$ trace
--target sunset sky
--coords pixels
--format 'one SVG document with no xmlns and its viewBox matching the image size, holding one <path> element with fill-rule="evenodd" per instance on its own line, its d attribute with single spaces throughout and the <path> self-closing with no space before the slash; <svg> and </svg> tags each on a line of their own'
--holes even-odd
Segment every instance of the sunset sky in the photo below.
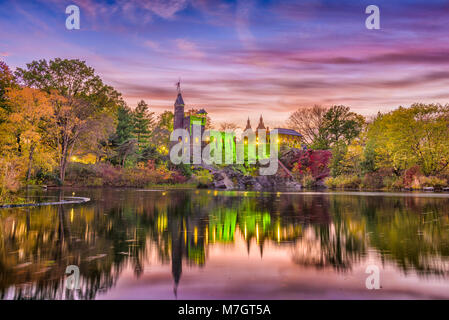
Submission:
<svg viewBox="0 0 449 320">
<path fill-rule="evenodd" d="M 296 108 L 318 104 L 329 106 L 335 104 L 345 104 L 357 112 L 368 115 L 417 102 L 449 102 L 449 1 L 383 1 L 309 0 L 283 1 L 129 0 L 106 1 L 78 0 L 0 1 L 0 56 L 11 68 L 22 67 L 28 62 L 39 59 L 66 58 L 78 58 L 87 61 L 105 81 L 121 92 L 130 106 L 134 108 L 138 100 L 143 99 L 157 112 L 172 108 L 176 93 L 175 83 L 181 78 L 184 99 L 188 107 L 206 108 L 214 122 L 232 121 L 242 124 L 249 115 L 254 124 L 262 113 L 268 125 L 280 125 Z M 367 30 L 365 26 L 365 8 L 371 4 L 379 5 L 381 16 L 381 30 Z M 65 8 L 71 4 L 79 5 L 81 12 L 81 30 L 67 30 Z"/>
</svg>

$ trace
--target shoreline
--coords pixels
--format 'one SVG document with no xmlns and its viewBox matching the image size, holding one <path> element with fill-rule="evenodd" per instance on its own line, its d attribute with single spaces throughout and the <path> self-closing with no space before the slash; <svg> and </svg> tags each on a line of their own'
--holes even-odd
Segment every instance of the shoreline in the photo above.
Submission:
<svg viewBox="0 0 449 320">
<path fill-rule="evenodd" d="M 23 207 L 32 207 L 43 206 L 54 205 L 73 204 L 77 204 L 89 202 L 91 200 L 90 198 L 82 197 L 65 197 L 68 199 L 77 199 L 75 200 L 67 200 L 69 201 L 64 200 L 55 202 L 48 202 L 36 203 L 16 204 L 3 204 L 5 205 L 0 204 L 0 209 L 16 208 Z"/>
</svg>

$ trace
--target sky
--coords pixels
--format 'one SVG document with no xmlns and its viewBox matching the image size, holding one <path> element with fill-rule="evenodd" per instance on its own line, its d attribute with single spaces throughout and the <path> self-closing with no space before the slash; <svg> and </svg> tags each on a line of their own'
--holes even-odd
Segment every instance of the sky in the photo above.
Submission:
<svg viewBox="0 0 449 320">
<path fill-rule="evenodd" d="M 19 0 L 8 1 L 0 0 L 0 56 L 11 68 L 22 67 L 34 60 L 60 58 L 81 59 L 94 68 L 104 81 L 122 93 L 129 106 L 134 108 L 139 100 L 144 99 L 156 113 L 172 109 L 176 96 L 176 83 L 180 78 L 183 95 L 187 108 L 205 108 L 214 122 L 232 121 L 242 126 L 248 117 L 256 125 L 261 113 L 269 126 L 281 126 L 292 111 L 317 104 L 328 106 L 345 104 L 354 111 L 367 116 L 417 102 L 428 103 L 449 103 L 449 1 L 433 0 L 406 1 L 380 0 L 359 1 L 337 0 L 259 1 L 179 0 L 112 0 L 104 1 L 82 0 Z M 366 15 L 365 10 L 368 5 L 377 5 L 380 10 L 380 30 L 368 30 L 365 25 Z M 80 30 L 67 30 L 65 23 L 67 17 L 66 6 L 76 4 L 80 9 Z"/>
</svg>

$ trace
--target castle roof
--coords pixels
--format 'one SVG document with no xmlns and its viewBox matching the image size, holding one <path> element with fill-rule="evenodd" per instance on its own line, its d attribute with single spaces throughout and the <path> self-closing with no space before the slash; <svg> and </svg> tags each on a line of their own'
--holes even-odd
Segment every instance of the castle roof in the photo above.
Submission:
<svg viewBox="0 0 449 320">
<path fill-rule="evenodd" d="M 175 102 L 175 106 L 183 106 L 185 105 L 182 97 L 181 93 L 178 93 L 178 94 L 177 98 Z"/>
<path fill-rule="evenodd" d="M 264 125 L 263 118 L 261 114 L 260 119 L 257 129 L 266 129 Z"/>
<path fill-rule="evenodd" d="M 245 129 L 245 131 L 249 129 L 250 130 L 251 130 L 251 126 L 249 116 L 247 122 Z"/>
<path fill-rule="evenodd" d="M 297 136 L 301 137 L 302 135 L 298 132 L 294 130 L 290 129 L 282 128 L 276 128 L 274 129 L 278 130 L 278 134 L 286 135 Z"/>
</svg>

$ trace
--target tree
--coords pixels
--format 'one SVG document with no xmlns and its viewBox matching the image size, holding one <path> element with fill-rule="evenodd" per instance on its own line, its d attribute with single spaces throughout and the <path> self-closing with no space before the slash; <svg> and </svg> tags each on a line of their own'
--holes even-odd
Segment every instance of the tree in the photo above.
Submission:
<svg viewBox="0 0 449 320">
<path fill-rule="evenodd" d="M 369 144 L 375 153 L 376 168 L 385 167 L 391 167 L 398 173 L 417 164 L 425 175 L 433 175 L 441 173 L 448 168 L 449 162 L 449 105 L 431 104 L 414 104 L 409 108 L 400 107 L 393 111 L 386 114 L 380 114 L 369 127 L 367 144 Z"/>
<path fill-rule="evenodd" d="M 42 123 L 49 120 L 52 115 L 53 111 L 47 94 L 39 90 L 25 87 L 21 89 L 20 88 L 10 89 L 6 92 L 6 96 L 10 112 L 8 119 L 10 131 L 16 139 L 18 145 L 17 149 L 20 154 L 24 149 L 28 150 L 28 166 L 26 178 L 27 182 L 30 179 L 33 161 L 34 153 L 38 145 L 42 138 Z M 23 144 L 27 144 L 27 148 L 23 148 Z"/>
<path fill-rule="evenodd" d="M 160 116 L 159 114 L 157 127 L 168 130 L 169 132 L 173 131 L 173 121 L 174 115 L 172 111 L 164 111 Z"/>
<path fill-rule="evenodd" d="M 6 112 L 3 112 L 1 117 L 0 118 L 0 124 L 4 121 L 7 114 L 10 111 L 5 96 L 8 89 L 14 87 L 16 84 L 15 78 L 12 72 L 8 66 L 7 64 L 2 61 L 0 61 L 0 109 L 4 109 L 2 110 Z"/>
<path fill-rule="evenodd" d="M 319 132 L 323 125 L 324 116 L 328 110 L 327 108 L 316 105 L 312 106 L 314 107 L 304 108 L 300 108 L 296 111 L 292 113 L 287 121 L 287 125 L 288 127 L 301 133 L 303 142 L 309 146 L 313 145 L 319 137 Z"/>
<path fill-rule="evenodd" d="M 118 107 L 122 102 L 120 94 L 111 87 L 104 84 L 93 68 L 87 66 L 84 61 L 57 58 L 48 62 L 44 60 L 34 61 L 28 64 L 25 69 L 18 68 L 16 72 L 17 77 L 26 85 L 49 92 L 54 114 L 51 122 L 47 123 L 48 131 L 43 141 L 56 150 L 58 155 L 60 181 L 64 184 L 67 163 L 82 134 L 89 131 L 96 122 L 101 121 L 104 114 L 114 115 Z"/>
<path fill-rule="evenodd" d="M 324 114 L 322 123 L 318 133 L 318 137 L 314 143 L 314 149 L 328 149 L 342 143 L 346 145 L 350 144 L 353 139 L 358 136 L 363 128 L 365 121 L 364 117 L 355 113 L 351 112 L 349 107 L 340 105 L 338 106 L 333 106 Z"/>
<path fill-rule="evenodd" d="M 147 146 L 148 146 L 151 130 L 154 124 L 153 115 L 154 117 L 154 112 L 149 112 L 149 108 L 147 104 L 142 100 L 138 104 L 136 108 L 133 113 L 134 123 L 134 132 L 133 132 L 137 139 L 138 147 L 139 145 L 139 150 L 143 150 Z"/>
<path fill-rule="evenodd" d="M 169 151 L 170 139 L 170 135 L 173 130 L 173 120 L 174 116 L 172 111 L 165 111 L 158 116 L 158 121 L 156 125 L 153 130 L 150 142 L 152 145 L 157 146 L 157 151 L 163 155 L 167 155 Z"/>
<path fill-rule="evenodd" d="M 117 123 L 114 141 L 115 144 L 119 145 L 132 138 L 133 138 L 134 126 L 133 115 L 131 109 L 125 104 L 119 106 L 117 112 Z"/>
<path fill-rule="evenodd" d="M 221 124 L 220 122 L 219 129 L 221 131 L 231 130 L 235 130 L 239 127 L 237 125 L 231 122 L 222 122 Z"/>
</svg>

